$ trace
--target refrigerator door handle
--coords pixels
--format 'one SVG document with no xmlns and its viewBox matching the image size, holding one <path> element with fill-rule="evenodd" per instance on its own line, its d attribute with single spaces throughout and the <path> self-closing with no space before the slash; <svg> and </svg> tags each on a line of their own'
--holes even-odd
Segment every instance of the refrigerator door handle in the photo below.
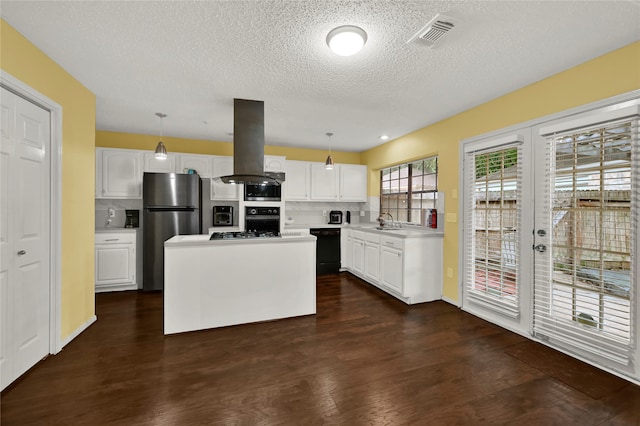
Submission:
<svg viewBox="0 0 640 426">
<path fill-rule="evenodd" d="M 147 206 L 146 209 L 151 212 L 155 212 L 176 211 L 194 211 L 198 209 L 197 207 L 193 206 Z"/>
</svg>

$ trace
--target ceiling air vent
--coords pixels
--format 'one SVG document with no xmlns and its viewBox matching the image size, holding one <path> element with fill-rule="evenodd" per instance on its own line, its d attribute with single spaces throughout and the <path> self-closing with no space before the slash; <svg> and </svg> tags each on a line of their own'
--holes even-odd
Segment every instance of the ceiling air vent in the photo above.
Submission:
<svg viewBox="0 0 640 426">
<path fill-rule="evenodd" d="M 438 14 L 412 37 L 407 43 L 417 42 L 428 46 L 433 47 L 436 43 L 439 40 L 456 26 L 459 21 L 455 19 L 444 15 Z"/>
</svg>

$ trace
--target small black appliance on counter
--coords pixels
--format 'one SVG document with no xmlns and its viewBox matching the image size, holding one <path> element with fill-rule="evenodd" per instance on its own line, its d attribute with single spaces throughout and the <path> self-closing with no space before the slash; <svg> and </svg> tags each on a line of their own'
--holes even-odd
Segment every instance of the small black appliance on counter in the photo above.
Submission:
<svg viewBox="0 0 640 426">
<path fill-rule="evenodd" d="M 233 206 L 213 206 L 213 226 L 233 226 Z"/>
<path fill-rule="evenodd" d="M 330 211 L 329 216 L 329 224 L 342 224 L 342 212 L 340 211 Z"/>
<path fill-rule="evenodd" d="M 124 227 L 127 228 L 138 228 L 139 226 L 139 210 L 125 210 L 125 216 L 126 214 Z"/>
</svg>

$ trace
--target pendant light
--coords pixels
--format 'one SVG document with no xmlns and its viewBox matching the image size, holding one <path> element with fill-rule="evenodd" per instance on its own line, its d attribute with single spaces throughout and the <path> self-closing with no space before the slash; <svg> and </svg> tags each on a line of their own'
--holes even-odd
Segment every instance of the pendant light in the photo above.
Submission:
<svg viewBox="0 0 640 426">
<path fill-rule="evenodd" d="M 334 133 L 329 132 L 325 134 L 328 136 L 329 140 L 329 154 L 326 160 L 325 165 L 325 169 L 329 170 L 333 170 L 334 166 L 334 162 L 331 155 L 331 137 Z"/>
<path fill-rule="evenodd" d="M 159 113 L 154 114 L 159 117 L 161 122 L 160 141 L 159 141 L 155 150 L 155 158 L 160 160 L 164 160 L 167 159 L 167 151 L 162 141 L 163 131 L 163 119 L 168 115 L 161 113 L 157 112 Z"/>
</svg>

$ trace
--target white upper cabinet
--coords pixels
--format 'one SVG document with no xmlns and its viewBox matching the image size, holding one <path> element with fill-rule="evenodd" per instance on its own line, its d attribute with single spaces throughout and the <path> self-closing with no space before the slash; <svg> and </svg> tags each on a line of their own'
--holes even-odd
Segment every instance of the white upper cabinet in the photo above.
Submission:
<svg viewBox="0 0 640 426">
<path fill-rule="evenodd" d="M 284 189 L 285 191 L 284 199 L 291 201 L 304 201 L 310 199 L 310 163 L 301 161 L 286 161 L 286 165 Z"/>
<path fill-rule="evenodd" d="M 338 201 L 339 175 L 340 165 L 336 164 L 332 170 L 327 170 L 324 163 L 315 163 L 311 163 L 311 200 Z"/>
<path fill-rule="evenodd" d="M 176 173 L 176 154 L 167 154 L 167 159 L 157 159 L 154 152 L 143 152 L 143 172 L 166 173 Z"/>
<path fill-rule="evenodd" d="M 142 152 L 133 150 L 100 148 L 96 150 L 96 198 L 131 198 L 133 199 L 142 197 Z"/>
<path fill-rule="evenodd" d="M 345 202 L 367 202 L 367 167 L 362 165 L 344 164 L 340 164 L 340 177 L 339 200 Z"/>
<path fill-rule="evenodd" d="M 294 161 L 288 160 L 286 164 L 285 189 L 285 201 L 329 201 L 352 202 L 367 202 L 367 167 L 363 165 L 345 164 L 336 164 L 333 170 L 326 170 L 325 163 L 315 162 Z"/>
<path fill-rule="evenodd" d="M 285 172 L 286 166 L 285 157 L 281 156 L 264 156 L 264 171 L 269 172 Z"/>
<path fill-rule="evenodd" d="M 212 156 L 207 155 L 189 154 L 177 154 L 176 172 L 181 173 L 185 173 L 185 169 L 191 169 L 196 170 L 197 174 L 202 178 L 212 178 Z"/>
<path fill-rule="evenodd" d="M 211 200 L 228 200 L 239 201 L 239 187 L 242 185 L 232 184 L 227 184 L 213 180 L 211 181 Z M 233 157 L 221 156 L 214 156 L 212 159 L 212 177 L 219 177 L 233 174 Z"/>
</svg>

